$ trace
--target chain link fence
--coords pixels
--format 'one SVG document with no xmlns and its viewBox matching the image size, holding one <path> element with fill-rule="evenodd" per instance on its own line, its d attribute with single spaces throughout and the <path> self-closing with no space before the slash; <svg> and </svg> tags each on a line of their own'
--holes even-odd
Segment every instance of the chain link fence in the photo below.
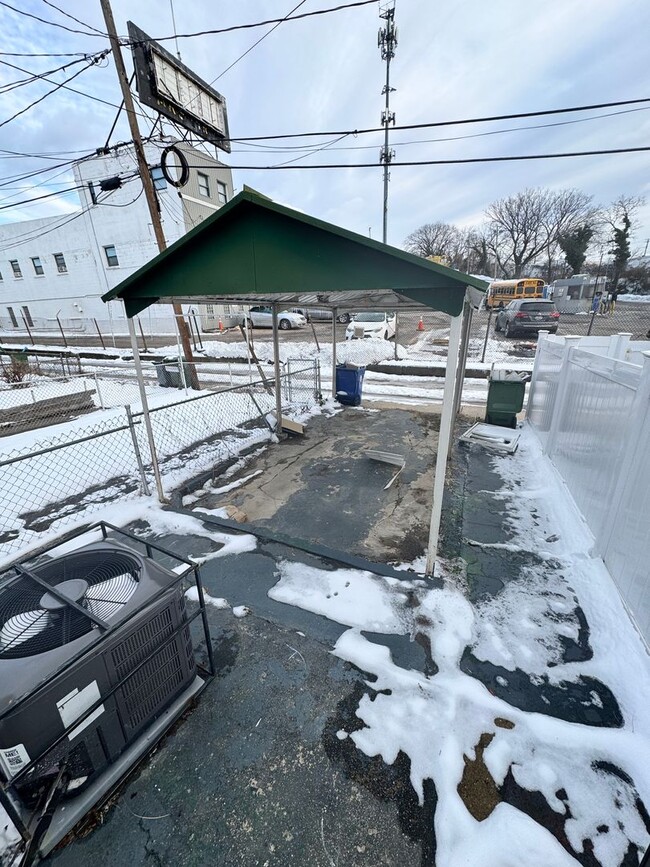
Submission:
<svg viewBox="0 0 650 867">
<path fill-rule="evenodd" d="M 97 509 L 137 497 L 147 489 L 153 490 L 152 457 L 140 407 L 125 406 L 104 410 L 90 426 L 82 417 L 56 429 L 56 433 L 34 430 L 4 439 L 5 449 L 0 439 L 0 487 L 3 507 L 0 516 L 0 562 L 13 559 L 22 549 L 39 541 L 45 531 L 59 533 Z M 149 408 L 153 436 L 164 487 L 167 493 L 194 476 L 263 443 L 272 436 L 276 400 L 273 381 L 261 379 L 217 391 L 168 391 L 161 402 Z M 320 401 L 320 374 L 318 361 L 294 362 L 282 373 L 281 384 L 283 414 L 299 414 Z"/>
</svg>

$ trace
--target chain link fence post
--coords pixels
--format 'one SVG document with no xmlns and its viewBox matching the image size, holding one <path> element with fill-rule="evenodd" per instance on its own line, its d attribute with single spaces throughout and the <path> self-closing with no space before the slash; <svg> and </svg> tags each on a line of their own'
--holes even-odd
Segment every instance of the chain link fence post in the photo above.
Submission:
<svg viewBox="0 0 650 867">
<path fill-rule="evenodd" d="M 142 492 L 146 496 L 150 496 L 150 491 L 139 447 L 130 405 L 125 405 L 125 410 L 137 464 L 140 475 Z"/>
</svg>

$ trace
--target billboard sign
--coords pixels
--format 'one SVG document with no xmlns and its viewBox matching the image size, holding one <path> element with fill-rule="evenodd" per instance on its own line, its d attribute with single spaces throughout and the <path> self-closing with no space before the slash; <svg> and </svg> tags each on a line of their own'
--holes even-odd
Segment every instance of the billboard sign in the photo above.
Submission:
<svg viewBox="0 0 650 867">
<path fill-rule="evenodd" d="M 138 96 L 141 102 L 193 133 L 225 151 L 231 152 L 225 98 L 169 52 L 152 39 L 129 20 L 127 24 L 131 44 Z"/>
</svg>

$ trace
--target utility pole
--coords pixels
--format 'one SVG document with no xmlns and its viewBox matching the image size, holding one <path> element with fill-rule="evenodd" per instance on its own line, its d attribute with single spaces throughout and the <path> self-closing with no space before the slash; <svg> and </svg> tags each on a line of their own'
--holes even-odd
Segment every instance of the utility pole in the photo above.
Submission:
<svg viewBox="0 0 650 867">
<path fill-rule="evenodd" d="M 109 0 L 100 0 L 101 6 L 109 37 L 130 130 L 134 145 L 138 168 L 150 214 L 159 251 L 166 249 L 166 242 L 160 218 L 157 200 L 139 129 L 121 49 Z M 193 362 L 193 356 L 188 325 L 184 318 L 181 304 L 173 303 L 173 309 L 185 357 L 188 362 Z"/>
<path fill-rule="evenodd" d="M 388 185 L 390 176 L 389 167 L 396 152 L 389 147 L 389 128 L 391 124 L 395 125 L 395 113 L 390 111 L 390 94 L 396 89 L 390 87 L 390 63 L 395 54 L 397 43 L 397 30 L 394 23 L 395 9 L 394 0 L 380 10 L 380 18 L 384 19 L 386 23 L 384 27 L 380 27 L 378 35 L 378 47 L 380 48 L 382 60 L 386 62 L 386 80 L 382 93 L 385 97 L 385 107 L 381 116 L 381 124 L 384 128 L 384 144 L 380 151 L 379 163 L 384 165 L 383 178 L 383 243 L 387 244 L 388 192 Z"/>
</svg>

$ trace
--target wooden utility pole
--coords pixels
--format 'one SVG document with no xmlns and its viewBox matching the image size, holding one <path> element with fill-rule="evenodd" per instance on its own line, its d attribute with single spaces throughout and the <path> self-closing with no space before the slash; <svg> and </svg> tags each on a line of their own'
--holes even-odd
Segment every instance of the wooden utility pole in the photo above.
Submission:
<svg viewBox="0 0 650 867">
<path fill-rule="evenodd" d="M 159 250 L 163 251 L 167 247 L 160 218 L 155 190 L 149 169 L 139 128 L 120 45 L 109 0 L 99 0 L 102 10 L 111 46 L 131 134 L 134 144 L 137 163 Z M 174 302 L 173 309 L 185 357 L 188 362 L 194 361 L 188 325 L 183 315 L 182 306 Z"/>
</svg>

